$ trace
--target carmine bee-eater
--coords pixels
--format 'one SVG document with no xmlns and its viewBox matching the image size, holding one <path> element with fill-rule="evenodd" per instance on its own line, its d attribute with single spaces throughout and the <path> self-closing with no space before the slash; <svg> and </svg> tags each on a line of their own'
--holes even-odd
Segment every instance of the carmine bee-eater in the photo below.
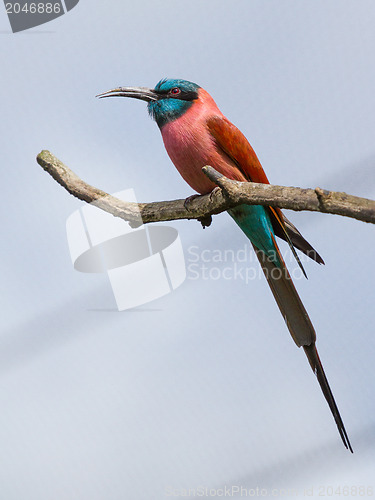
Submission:
<svg viewBox="0 0 375 500">
<path fill-rule="evenodd" d="M 250 181 L 258 183 L 270 183 L 253 149 L 245 137 L 221 112 L 209 93 L 195 83 L 179 79 L 163 79 L 152 89 L 140 87 L 120 87 L 101 94 L 97 97 L 129 97 L 147 101 L 149 113 L 159 126 L 167 153 L 183 178 L 199 194 L 208 194 L 216 187 L 201 170 L 203 166 L 210 165 L 226 177 L 239 181 Z M 275 235 L 287 241 L 303 271 L 295 247 L 320 264 L 324 261 L 289 220 L 283 214 L 280 209 L 257 205 L 241 205 L 229 210 L 230 215 L 250 240 L 252 244 L 279 308 L 295 343 L 304 350 L 330 408 L 342 440 L 346 448 L 353 452 L 346 431 L 315 346 L 316 336 L 314 328 L 291 279 L 275 239 Z"/>
</svg>

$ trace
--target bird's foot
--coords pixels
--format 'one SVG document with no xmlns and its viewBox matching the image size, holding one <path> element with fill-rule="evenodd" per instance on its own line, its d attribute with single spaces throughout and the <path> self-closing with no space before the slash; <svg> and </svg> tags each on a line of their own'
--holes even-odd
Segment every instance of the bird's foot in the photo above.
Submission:
<svg viewBox="0 0 375 500">
<path fill-rule="evenodd" d="M 193 194 L 185 199 L 184 204 L 185 209 L 189 211 L 190 210 L 189 205 L 192 201 L 200 196 L 201 195 L 195 194 Z"/>
<path fill-rule="evenodd" d="M 214 200 L 213 199 L 216 193 L 221 190 L 221 188 L 217 186 L 209 193 L 209 198 L 210 202 Z"/>
<path fill-rule="evenodd" d="M 203 229 L 210 226 L 212 222 L 212 218 L 209 214 L 208 216 L 199 217 L 197 220 L 202 224 Z M 189 204 L 195 199 L 201 196 L 202 195 L 194 194 L 185 199 L 184 204 L 184 206 L 186 210 L 190 211 Z M 211 194 L 217 189 L 221 189 L 217 187 L 211 192 L 209 196 L 211 202 Z"/>
</svg>

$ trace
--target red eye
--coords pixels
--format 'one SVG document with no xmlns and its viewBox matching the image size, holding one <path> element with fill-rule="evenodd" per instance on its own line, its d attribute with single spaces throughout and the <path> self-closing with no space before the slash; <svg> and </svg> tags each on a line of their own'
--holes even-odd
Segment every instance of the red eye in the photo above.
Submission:
<svg viewBox="0 0 375 500">
<path fill-rule="evenodd" d="M 176 95 L 180 94 L 181 91 L 180 90 L 178 87 L 174 87 L 176 88 L 172 88 L 170 92 L 171 94 Z"/>
</svg>

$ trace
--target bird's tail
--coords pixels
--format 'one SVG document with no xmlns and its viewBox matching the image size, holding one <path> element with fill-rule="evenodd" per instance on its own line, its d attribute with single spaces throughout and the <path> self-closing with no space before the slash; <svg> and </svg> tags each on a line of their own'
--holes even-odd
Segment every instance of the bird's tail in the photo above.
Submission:
<svg viewBox="0 0 375 500">
<path fill-rule="evenodd" d="M 297 292 L 277 245 L 274 240 L 275 248 L 277 253 L 280 266 L 276 266 L 262 250 L 260 250 L 253 244 L 258 259 L 283 317 L 294 340 L 298 347 L 302 346 L 305 352 L 309 362 L 317 378 L 321 388 L 335 420 L 341 438 L 346 448 L 353 452 L 352 448 L 341 417 L 315 346 L 316 337 L 314 328 L 303 304 Z"/>
<path fill-rule="evenodd" d="M 338 430 L 345 447 L 353 453 L 353 451 L 335 400 L 331 390 L 316 348 L 315 343 L 308 346 L 303 346 L 305 352 L 311 366 L 317 378 L 323 393 L 334 417 Z"/>
</svg>

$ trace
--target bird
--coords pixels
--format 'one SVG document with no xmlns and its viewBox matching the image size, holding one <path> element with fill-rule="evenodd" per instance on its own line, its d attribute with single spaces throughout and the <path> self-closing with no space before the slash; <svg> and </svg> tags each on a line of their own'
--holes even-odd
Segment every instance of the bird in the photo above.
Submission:
<svg viewBox="0 0 375 500">
<path fill-rule="evenodd" d="M 203 173 L 202 168 L 208 164 L 228 178 L 236 181 L 269 184 L 268 179 L 254 150 L 242 132 L 225 117 L 209 93 L 197 84 L 187 80 L 164 78 L 154 88 L 142 87 L 120 87 L 98 94 L 98 98 L 117 97 L 135 98 L 147 102 L 148 112 L 160 129 L 165 148 L 171 160 L 183 178 L 195 192 L 201 195 L 211 193 L 217 186 Z M 322 257 L 305 239 L 298 230 L 286 217 L 279 208 L 267 206 L 242 204 L 227 211 L 251 242 L 271 290 L 292 337 L 297 346 L 303 348 L 312 369 L 316 376 L 334 419 L 343 443 L 347 449 L 353 452 L 345 427 L 326 376 L 316 348 L 316 335 L 314 327 L 294 285 L 276 241 L 277 236 L 288 243 L 304 274 L 306 274 L 296 252 L 296 248 L 320 264 L 324 264 Z"/>
</svg>

